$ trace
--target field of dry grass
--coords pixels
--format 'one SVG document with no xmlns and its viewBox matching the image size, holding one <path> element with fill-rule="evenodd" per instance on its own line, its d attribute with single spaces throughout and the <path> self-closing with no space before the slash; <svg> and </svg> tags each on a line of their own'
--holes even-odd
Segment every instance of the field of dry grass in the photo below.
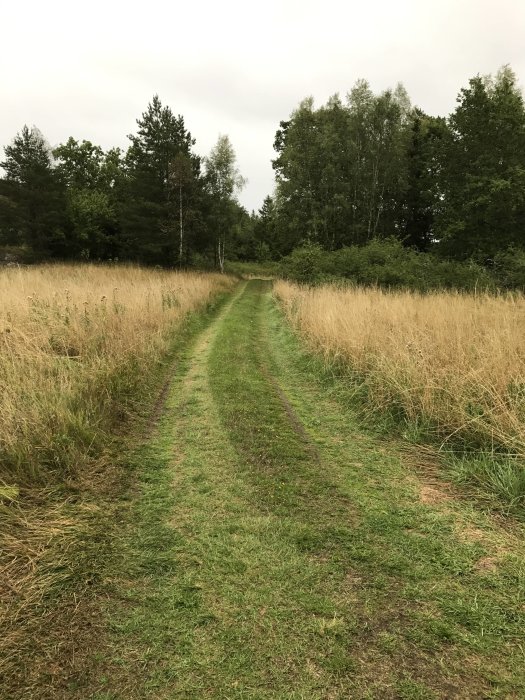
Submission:
<svg viewBox="0 0 525 700">
<path fill-rule="evenodd" d="M 23 675 L 38 697 L 46 697 L 41 678 L 52 676 L 56 658 L 66 658 L 69 666 L 80 666 L 91 636 L 99 634 L 97 608 L 89 591 L 108 552 L 110 533 L 118 520 L 112 508 L 126 477 L 107 449 L 129 415 L 134 415 L 142 400 L 150 410 L 158 387 L 159 363 L 166 359 L 181 330 L 181 324 L 188 313 L 205 307 L 219 293 L 232 288 L 234 281 L 227 276 L 143 269 L 131 266 L 45 265 L 26 268 L 0 268 L 0 628 L 0 696 L 9 698 Z M 29 689 L 24 697 L 34 697 Z"/>
<path fill-rule="evenodd" d="M 365 395 L 367 408 L 373 412 L 392 411 L 411 427 L 433 436 L 445 449 L 481 451 L 485 454 L 503 452 L 519 460 L 525 457 L 525 298 L 521 295 L 491 296 L 441 292 L 424 295 L 407 292 L 392 293 L 375 289 L 343 289 L 332 286 L 309 288 L 279 281 L 274 288 L 288 318 L 313 349 L 323 355 L 327 363 L 342 363 L 351 371 L 356 387 Z M 515 491 L 525 491 L 525 469 L 512 470 Z"/>
<path fill-rule="evenodd" d="M 165 354 L 175 327 L 188 312 L 204 305 L 219 291 L 231 287 L 231 280 L 217 275 L 146 270 L 135 267 L 118 267 L 54 265 L 0 270 L 0 377 L 0 479 L 25 484 L 48 481 L 54 476 L 81 467 L 82 461 L 97 449 L 105 432 L 124 416 L 141 383 L 144 372 Z"/>
</svg>

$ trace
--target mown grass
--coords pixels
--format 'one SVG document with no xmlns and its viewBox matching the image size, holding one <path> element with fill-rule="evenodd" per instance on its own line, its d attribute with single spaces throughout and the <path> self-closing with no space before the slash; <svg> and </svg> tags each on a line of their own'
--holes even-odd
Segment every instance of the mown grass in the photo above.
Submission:
<svg viewBox="0 0 525 700">
<path fill-rule="evenodd" d="M 525 334 L 525 300 L 521 294 L 500 296 L 472 295 L 444 292 L 422 295 L 405 292 L 387 292 L 376 289 L 343 289 L 333 286 L 309 288 L 278 281 L 275 291 L 289 320 L 311 348 L 323 358 L 326 369 L 340 375 L 373 423 L 390 421 L 390 427 L 398 429 L 412 442 L 430 441 L 446 454 L 458 480 L 473 483 L 498 496 L 503 507 L 514 512 L 523 512 L 525 504 L 525 355 L 523 341 Z"/>
<path fill-rule="evenodd" d="M 6 420 L 0 428 L 3 451 L 0 466 L 1 583 L 0 696 L 12 698 L 66 698 L 75 696 L 91 646 L 105 638 L 99 600 L 106 595 L 109 572 L 116 555 L 113 544 L 125 498 L 131 485 L 131 472 L 119 457 L 122 444 L 130 439 L 130 431 L 143 432 L 155 417 L 157 397 L 180 349 L 210 313 L 233 281 L 216 276 L 185 275 L 132 268 L 79 266 L 49 266 L 38 268 L 0 271 L 0 282 L 6 304 L 2 308 L 3 331 L 10 330 L 0 357 L 4 394 L 1 410 Z M 66 429 L 71 438 L 64 452 L 62 437 Z M 115 293 L 110 305 L 107 301 L 109 289 Z M 75 345 L 75 358 L 65 351 Z M 88 444 L 83 439 L 86 430 L 91 436 Z M 70 290 L 58 300 L 61 288 Z M 23 294 L 33 289 L 30 300 Z M 88 302 L 87 312 L 80 298 Z M 84 430 L 74 432 L 79 423 Z"/>
<path fill-rule="evenodd" d="M 507 532 L 476 509 L 452 498 L 430 503 L 420 497 L 426 485 L 403 464 L 395 450 L 362 429 L 352 409 L 340 398 L 337 383 L 326 385 L 273 304 L 266 284 L 251 282 L 189 351 L 179 368 L 156 439 L 137 450 L 134 460 L 141 475 L 141 497 L 131 508 L 119 548 L 123 556 L 108 611 L 113 628 L 106 664 L 94 696 L 99 700 L 142 698 L 251 698 L 300 699 L 519 698 L 525 693 L 523 648 L 523 543 L 519 531 Z"/>
</svg>

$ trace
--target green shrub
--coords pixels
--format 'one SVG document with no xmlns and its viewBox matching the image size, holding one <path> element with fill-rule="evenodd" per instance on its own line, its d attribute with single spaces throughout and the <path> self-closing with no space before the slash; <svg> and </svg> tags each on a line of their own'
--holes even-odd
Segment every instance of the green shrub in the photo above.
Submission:
<svg viewBox="0 0 525 700">
<path fill-rule="evenodd" d="M 502 251 L 495 256 L 494 265 L 494 273 L 500 287 L 508 289 L 516 289 L 525 290 L 525 250 L 521 250 L 516 248 L 510 248 L 506 251 Z"/>
<path fill-rule="evenodd" d="M 338 280 L 346 280 L 362 286 L 377 286 L 400 289 L 406 288 L 423 292 L 441 288 L 471 291 L 476 289 L 491 290 L 496 286 L 494 278 L 488 270 L 474 263 L 443 260 L 429 253 L 421 253 L 406 247 L 396 238 L 376 239 L 363 246 L 352 246 L 329 252 L 325 251 L 317 244 L 310 244 L 296 249 L 280 262 L 280 272 L 283 277 L 302 283 L 315 284 Z"/>
</svg>

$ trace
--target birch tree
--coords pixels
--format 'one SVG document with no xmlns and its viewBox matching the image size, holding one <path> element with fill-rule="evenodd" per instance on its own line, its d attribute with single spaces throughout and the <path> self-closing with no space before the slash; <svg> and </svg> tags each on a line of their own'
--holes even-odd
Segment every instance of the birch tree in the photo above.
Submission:
<svg viewBox="0 0 525 700">
<path fill-rule="evenodd" d="M 220 135 L 216 144 L 205 161 L 206 175 L 206 182 L 214 203 L 214 215 L 216 230 L 216 244 L 215 248 L 216 260 L 221 272 L 224 272 L 225 252 L 229 229 L 232 225 L 233 206 L 237 201 L 236 197 L 246 183 L 236 165 L 236 156 L 228 135 Z"/>
</svg>

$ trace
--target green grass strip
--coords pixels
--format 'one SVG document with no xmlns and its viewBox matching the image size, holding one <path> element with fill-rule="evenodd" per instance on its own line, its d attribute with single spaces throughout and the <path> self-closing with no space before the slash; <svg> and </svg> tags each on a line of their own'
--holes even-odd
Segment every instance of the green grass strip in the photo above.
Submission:
<svg viewBox="0 0 525 700">
<path fill-rule="evenodd" d="M 121 542 L 122 557 L 111 600 L 112 647 L 107 652 L 107 669 L 94 696 L 98 700 L 154 698 L 317 700 L 332 698 L 517 698 L 525 695 L 523 653 L 523 545 L 465 503 L 422 503 L 417 495 L 422 485 L 386 445 L 362 430 L 354 414 L 318 379 L 272 301 L 270 283 L 253 280 L 244 285 L 216 319 L 190 344 L 175 376 L 164 416 L 154 438 L 136 452 L 134 459 L 141 473 L 140 492 Z"/>
</svg>

